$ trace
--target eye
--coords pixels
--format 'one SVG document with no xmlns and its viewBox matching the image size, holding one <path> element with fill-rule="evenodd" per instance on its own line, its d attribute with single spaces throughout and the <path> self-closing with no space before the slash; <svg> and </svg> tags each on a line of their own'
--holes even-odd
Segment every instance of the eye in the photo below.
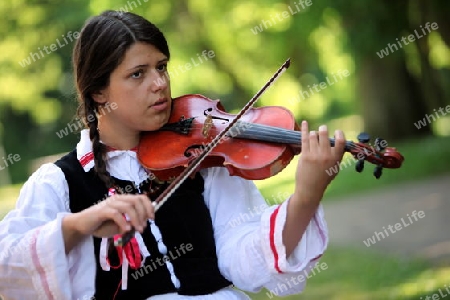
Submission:
<svg viewBox="0 0 450 300">
<path fill-rule="evenodd" d="M 163 63 L 163 64 L 158 65 L 156 68 L 157 71 L 161 72 L 165 72 L 167 69 L 167 63 Z"/>
<path fill-rule="evenodd" d="M 141 77 L 142 77 L 142 76 L 144 72 L 142 69 L 140 69 L 137 71 L 132 73 L 131 76 L 133 78 L 137 79 Z"/>
</svg>

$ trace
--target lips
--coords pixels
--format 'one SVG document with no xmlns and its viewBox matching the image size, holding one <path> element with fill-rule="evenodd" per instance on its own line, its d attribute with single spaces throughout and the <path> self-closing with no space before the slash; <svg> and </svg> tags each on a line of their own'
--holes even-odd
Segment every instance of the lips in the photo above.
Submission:
<svg viewBox="0 0 450 300">
<path fill-rule="evenodd" d="M 167 99 L 165 98 L 160 98 L 162 99 L 157 99 L 159 100 L 155 102 L 152 106 L 155 106 L 160 105 L 167 102 Z"/>
<path fill-rule="evenodd" d="M 166 98 L 161 98 L 152 105 L 150 107 L 156 110 L 163 110 L 167 108 L 168 106 L 168 102 Z"/>
</svg>

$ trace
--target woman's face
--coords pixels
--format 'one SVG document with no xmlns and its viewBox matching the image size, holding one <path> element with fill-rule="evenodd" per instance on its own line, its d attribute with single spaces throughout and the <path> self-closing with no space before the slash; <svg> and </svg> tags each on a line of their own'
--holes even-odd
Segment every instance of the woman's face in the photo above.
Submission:
<svg viewBox="0 0 450 300">
<path fill-rule="evenodd" d="M 142 42 L 137 42 L 128 49 L 123 60 L 117 68 L 111 73 L 110 78 L 109 86 L 97 94 L 93 95 L 94 99 L 103 105 L 99 110 L 99 122 L 102 129 L 113 130 L 120 132 L 136 132 L 157 130 L 167 122 L 170 116 L 171 100 L 170 84 L 167 69 L 168 58 L 153 46 Z"/>
</svg>

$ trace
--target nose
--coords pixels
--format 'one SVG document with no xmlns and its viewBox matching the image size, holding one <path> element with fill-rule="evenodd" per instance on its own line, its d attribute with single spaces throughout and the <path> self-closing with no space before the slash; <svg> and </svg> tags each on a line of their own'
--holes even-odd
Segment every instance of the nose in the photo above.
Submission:
<svg viewBox="0 0 450 300">
<path fill-rule="evenodd" d="M 168 73 L 166 72 L 159 72 L 155 70 L 153 70 L 152 73 L 150 87 L 152 91 L 153 92 L 157 92 L 166 89 L 168 85 L 168 79 L 169 81 Z"/>
</svg>

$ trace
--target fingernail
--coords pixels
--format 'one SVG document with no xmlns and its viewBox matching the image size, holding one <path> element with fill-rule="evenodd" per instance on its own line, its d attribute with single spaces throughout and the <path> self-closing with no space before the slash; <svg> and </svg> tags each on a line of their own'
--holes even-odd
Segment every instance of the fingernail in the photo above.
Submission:
<svg viewBox="0 0 450 300">
<path fill-rule="evenodd" d="M 326 125 L 322 125 L 319 127 L 319 131 L 326 131 L 327 130 L 327 126 Z"/>
<path fill-rule="evenodd" d="M 310 135 L 316 135 L 316 131 L 312 131 L 311 130 Z"/>
</svg>

